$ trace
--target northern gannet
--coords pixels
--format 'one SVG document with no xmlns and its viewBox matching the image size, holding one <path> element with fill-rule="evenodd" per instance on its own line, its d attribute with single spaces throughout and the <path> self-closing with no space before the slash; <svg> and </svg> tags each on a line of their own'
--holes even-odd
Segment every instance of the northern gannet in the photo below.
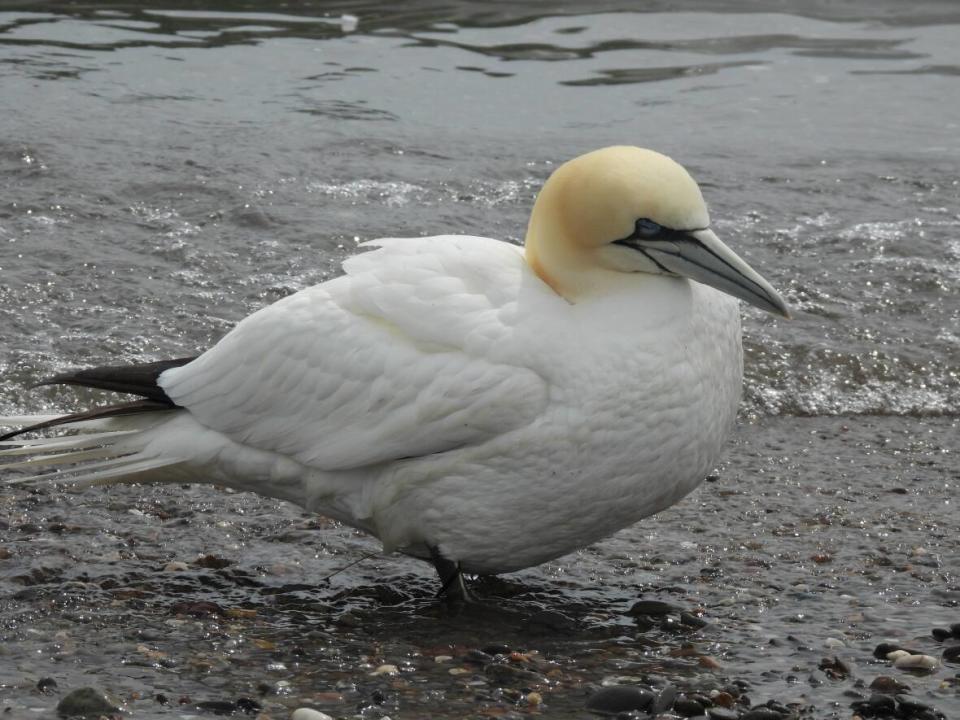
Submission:
<svg viewBox="0 0 960 720">
<path fill-rule="evenodd" d="M 6 418 L 32 424 L 3 437 L 6 456 L 31 456 L 6 467 L 66 466 L 25 480 L 72 478 L 82 484 L 135 483 L 214 483 L 289 501 L 379 537 L 385 551 L 399 551 L 433 562 L 446 589 L 462 583 L 461 573 L 497 574 L 534 566 L 584 547 L 675 503 L 698 486 L 717 461 L 735 419 L 741 391 L 742 355 L 738 297 L 769 312 L 790 316 L 778 292 L 714 235 L 699 187 L 682 166 L 655 151 L 617 145 L 592 152 L 561 165 L 547 180 L 534 205 L 523 247 L 483 237 L 449 235 L 369 241 L 373 249 L 344 261 L 344 275 L 296 293 L 250 315 L 210 349 L 196 358 L 69 372 L 45 382 L 86 386 L 138 395 L 141 400 L 62 417 Z M 10 441 L 17 434 L 65 423 L 84 432 L 77 435 Z"/>
</svg>

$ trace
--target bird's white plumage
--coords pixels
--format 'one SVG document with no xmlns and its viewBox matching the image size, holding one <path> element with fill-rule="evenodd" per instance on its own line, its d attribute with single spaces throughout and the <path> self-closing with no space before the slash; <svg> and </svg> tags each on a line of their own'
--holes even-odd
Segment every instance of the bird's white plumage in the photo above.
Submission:
<svg viewBox="0 0 960 720">
<path fill-rule="evenodd" d="M 159 384 L 188 410 L 155 429 L 155 455 L 186 455 L 213 480 L 281 497 L 364 528 L 380 537 L 388 547 L 427 557 L 430 545 L 474 572 L 502 572 L 533 565 L 576 549 L 675 502 L 698 484 L 714 464 L 737 411 L 741 369 L 737 301 L 717 291 L 677 278 L 651 277 L 644 283 L 625 282 L 601 298 L 572 304 L 558 296 L 533 273 L 516 247 L 488 238 L 441 236 L 387 241 L 383 247 L 348 260 L 342 278 L 294 295 L 252 315 L 198 361 L 164 373 Z"/>
<path fill-rule="evenodd" d="M 524 265 L 518 247 L 478 238 L 445 236 L 433 238 L 380 241 L 384 248 L 351 259 L 345 264 L 346 276 L 293 295 L 250 316 L 194 363 L 165 372 L 159 383 L 176 403 L 187 408 L 200 423 L 250 447 L 277 452 L 319 471 L 346 470 L 478 444 L 535 420 L 547 403 L 548 383 L 514 353 L 505 352 L 516 328 L 517 298 L 503 289 L 516 287 Z M 542 291 L 545 302 L 560 302 Z"/>
<path fill-rule="evenodd" d="M 738 301 L 710 284 L 783 315 L 787 307 L 770 286 L 703 226 L 709 219 L 698 188 L 681 166 L 651 151 L 620 147 L 590 153 L 561 167 L 547 183 L 535 206 L 524 249 L 486 237 L 452 236 L 382 240 L 345 263 L 343 276 L 292 295 L 248 317 L 199 359 L 160 374 L 158 385 L 181 409 L 85 422 L 95 433 L 85 440 L 31 440 L 0 455 L 39 454 L 25 465 L 84 460 L 73 472 L 87 482 L 214 482 L 295 502 L 373 533 L 389 548 L 429 558 L 434 551 L 471 572 L 495 574 L 531 566 L 582 547 L 674 503 L 695 488 L 716 462 L 737 412 L 742 371 Z"/>
</svg>

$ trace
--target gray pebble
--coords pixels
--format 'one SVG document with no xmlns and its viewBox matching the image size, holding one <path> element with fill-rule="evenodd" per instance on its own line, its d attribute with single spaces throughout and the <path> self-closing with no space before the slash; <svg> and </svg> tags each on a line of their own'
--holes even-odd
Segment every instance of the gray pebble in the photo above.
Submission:
<svg viewBox="0 0 960 720">
<path fill-rule="evenodd" d="M 769 707 L 758 707 L 752 709 L 741 715 L 740 720 L 781 720 L 786 716 L 782 713 Z"/>
<path fill-rule="evenodd" d="M 83 717 L 88 716 L 97 718 L 101 715 L 114 713 L 120 710 L 108 702 L 102 693 L 94 688 L 86 687 L 72 691 L 61 700 L 57 707 L 57 713 L 62 716 L 69 717 Z"/>
<path fill-rule="evenodd" d="M 911 713 L 915 713 L 931 709 L 930 706 L 909 695 L 903 694 L 896 695 L 896 701 L 900 706 L 901 709 Z"/>
<path fill-rule="evenodd" d="M 735 710 L 721 707 L 714 707 L 709 709 L 709 716 L 710 720 L 738 720 L 740 717 L 739 713 Z"/>
<path fill-rule="evenodd" d="M 960 644 L 945 648 L 942 654 L 942 658 L 944 662 L 955 663 L 960 663 Z"/>
<path fill-rule="evenodd" d="M 620 713 L 634 711 L 646 711 L 653 704 L 655 697 L 653 693 L 638 687 L 621 685 L 603 688 L 594 693 L 587 701 L 586 708 L 591 711 L 602 714 L 613 715 Z"/>
<path fill-rule="evenodd" d="M 708 625 L 708 622 L 700 617 L 687 612 L 680 612 L 680 622 L 684 625 L 696 628 L 702 628 Z"/>
<path fill-rule="evenodd" d="M 679 695 L 673 703 L 673 708 L 676 713 L 685 717 L 692 717 L 704 714 L 704 706 L 699 702 L 684 695 Z"/>
<path fill-rule="evenodd" d="M 669 683 L 663 688 L 651 707 L 651 711 L 654 715 L 670 710 L 673 706 L 678 694 L 677 687 Z"/>
<path fill-rule="evenodd" d="M 939 641 L 944 641 L 952 636 L 952 632 L 946 628 L 933 628 L 931 633 L 934 638 Z"/>
<path fill-rule="evenodd" d="M 631 615 L 640 615 L 661 616 L 673 613 L 678 613 L 681 608 L 666 602 L 655 600 L 640 600 L 633 605 L 627 613 Z"/>
<path fill-rule="evenodd" d="M 42 693 L 51 693 L 57 689 L 57 682 L 52 678 L 46 677 L 48 678 L 41 678 L 37 683 L 37 690 Z"/>
</svg>

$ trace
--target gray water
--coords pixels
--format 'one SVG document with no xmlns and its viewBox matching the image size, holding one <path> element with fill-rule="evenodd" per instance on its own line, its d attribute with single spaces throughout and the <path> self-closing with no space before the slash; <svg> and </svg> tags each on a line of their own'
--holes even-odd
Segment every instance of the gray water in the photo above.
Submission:
<svg viewBox="0 0 960 720">
<path fill-rule="evenodd" d="M 321 583 L 320 579 L 377 548 L 374 540 L 288 505 L 211 488 L 5 489 L 0 498 L 0 699 L 12 717 L 51 717 L 59 696 L 87 684 L 111 693 L 132 717 L 207 717 L 214 709 L 196 702 L 255 698 L 264 718 L 287 718 L 291 708 L 311 705 L 338 717 L 587 716 L 583 701 L 601 684 L 620 681 L 706 690 L 744 681 L 753 704 L 777 699 L 815 718 L 845 718 L 876 675 L 893 675 L 950 718 L 960 716 L 957 664 L 913 676 L 871 656 L 875 644 L 889 640 L 940 656 L 930 628 L 959 621 L 960 346 L 960 6 L 950 2 L 791 2 L 563 3 L 252 3 L 4 3 L 0 13 L 0 414 L 79 409 L 97 395 L 29 385 L 69 367 L 179 357 L 202 351 L 249 311 L 335 274 L 359 240 L 457 231 L 520 241 L 534 194 L 556 163 L 614 142 L 652 146 L 686 165 L 703 188 L 718 234 L 782 291 L 796 317 L 787 322 L 745 307 L 746 386 L 740 426 L 717 476 L 679 505 L 578 554 L 483 585 L 481 594 L 509 613 L 448 618 L 432 600 L 432 570 L 406 557 L 375 557 Z M 706 629 L 647 627 L 624 613 L 640 597 L 666 599 L 703 613 Z M 463 661 L 464 651 L 505 644 L 546 679 L 506 679 Z M 851 666 L 850 676 L 833 680 L 817 667 L 832 655 Z M 370 675 L 382 663 L 400 667 L 397 675 Z M 57 689 L 40 693 L 40 678 L 54 678 Z M 164 571 L 170 561 L 187 562 L 186 571 Z"/>
</svg>

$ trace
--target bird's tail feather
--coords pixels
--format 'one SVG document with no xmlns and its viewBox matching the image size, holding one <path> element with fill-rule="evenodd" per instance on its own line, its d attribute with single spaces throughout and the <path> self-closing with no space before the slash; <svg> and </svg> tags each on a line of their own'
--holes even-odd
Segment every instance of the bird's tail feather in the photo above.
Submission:
<svg viewBox="0 0 960 720">
<path fill-rule="evenodd" d="M 5 479 L 0 484 L 8 485 L 54 481 L 65 481 L 77 486 L 147 482 L 179 482 L 180 478 L 174 467 L 183 463 L 183 459 L 167 454 L 150 453 L 146 431 L 171 415 L 170 410 L 108 416 L 71 422 L 70 429 L 79 430 L 78 434 L 57 436 L 0 441 L 0 473 L 11 471 L 40 471 L 36 474 Z M 0 426 L 22 425 L 49 427 L 53 418 L 46 416 L 0 416 Z"/>
</svg>

